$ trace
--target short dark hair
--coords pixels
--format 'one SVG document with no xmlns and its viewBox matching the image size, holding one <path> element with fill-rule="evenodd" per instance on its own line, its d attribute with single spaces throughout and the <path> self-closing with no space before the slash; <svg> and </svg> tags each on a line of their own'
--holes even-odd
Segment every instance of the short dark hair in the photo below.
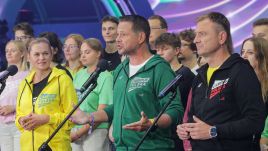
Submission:
<svg viewBox="0 0 268 151">
<path fill-rule="evenodd" d="M 117 18 L 113 16 L 107 15 L 108 16 L 104 16 L 101 21 L 101 25 L 102 24 L 105 22 L 109 22 L 107 21 L 112 22 L 118 25 L 119 23 L 119 22 L 118 18 Z"/>
<path fill-rule="evenodd" d="M 151 20 L 155 19 L 160 21 L 160 24 L 161 28 L 169 29 L 168 28 L 168 26 L 166 21 L 162 16 L 158 15 L 152 15 L 151 18 L 150 16 L 148 20 Z"/>
<path fill-rule="evenodd" d="M 253 27 L 257 26 L 266 25 L 268 26 L 268 18 L 263 18 L 259 19 L 255 21 L 254 20 Z"/>
<path fill-rule="evenodd" d="M 47 39 L 50 43 L 50 44 L 54 49 L 57 48 L 57 52 L 54 56 L 53 54 L 53 62 L 60 63 L 62 63 L 64 59 L 64 57 L 62 49 L 63 45 L 59 38 L 57 34 L 53 32 L 42 32 L 44 33 L 41 33 L 40 32 L 39 37 L 43 37 Z"/>
<path fill-rule="evenodd" d="M 149 43 L 150 29 L 149 23 L 148 22 L 144 17 L 137 15 L 127 15 L 120 17 L 120 18 L 119 22 L 131 22 L 132 24 L 132 30 L 135 32 L 144 32 L 146 37 L 146 43 Z"/>
<path fill-rule="evenodd" d="M 230 23 L 226 16 L 218 12 L 210 12 L 210 13 L 203 15 L 197 18 L 197 22 L 204 21 L 202 20 L 208 19 L 214 23 L 215 23 L 221 27 L 227 34 L 227 38 L 225 42 L 225 43 L 227 46 L 227 48 L 230 54 L 233 52 L 233 45 L 231 33 L 230 28 Z"/>
<path fill-rule="evenodd" d="M 190 49 L 196 51 L 197 49 L 195 44 L 194 41 L 196 35 L 194 30 L 190 28 L 191 29 L 187 29 L 182 31 L 178 34 L 178 36 L 180 40 L 184 40 L 190 43 Z"/>
<path fill-rule="evenodd" d="M 33 37 L 34 37 L 34 31 L 32 27 L 29 23 L 25 22 L 22 22 L 14 26 L 13 30 L 14 34 L 17 30 L 23 30 L 25 34 L 30 36 Z"/>
<path fill-rule="evenodd" d="M 155 46 L 157 46 L 165 44 L 173 47 L 174 48 L 181 47 L 181 43 L 179 39 L 177 38 L 176 34 L 172 33 L 164 33 L 162 34 L 157 38 L 155 42 Z"/>
</svg>

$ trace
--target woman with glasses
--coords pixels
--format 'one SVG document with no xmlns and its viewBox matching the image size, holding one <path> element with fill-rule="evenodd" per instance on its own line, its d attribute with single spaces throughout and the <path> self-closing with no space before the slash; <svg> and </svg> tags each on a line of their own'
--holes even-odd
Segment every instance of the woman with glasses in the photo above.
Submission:
<svg viewBox="0 0 268 151">
<path fill-rule="evenodd" d="M 80 57 L 80 47 L 84 39 L 82 35 L 78 34 L 71 34 L 69 35 L 68 35 L 64 42 L 63 48 L 66 61 L 65 67 L 67 68 L 73 77 L 74 77 L 77 72 L 83 67 L 79 59 Z"/>
<path fill-rule="evenodd" d="M 17 40 L 22 41 L 25 45 L 27 49 L 28 47 L 28 46 L 31 40 L 33 40 L 34 36 L 34 31 L 32 27 L 29 23 L 25 22 L 21 22 L 23 23 L 20 23 L 14 26 L 13 31 L 15 36 L 15 40 Z"/>
<path fill-rule="evenodd" d="M 50 44 L 48 40 L 44 38 L 38 38 L 29 43 L 28 55 L 33 69 L 21 83 L 19 88 L 17 100 L 16 113 L 16 125 L 21 133 L 20 143 L 21 151 L 37 151 L 40 146 L 48 139 L 58 126 L 62 122 L 72 109 L 77 102 L 77 96 L 70 77 L 62 70 L 55 67 L 51 68 L 50 66 L 52 59 L 52 52 Z M 58 132 L 48 145 L 54 151 L 71 151 L 70 138 L 70 130 L 73 125 L 70 121 L 67 121 L 63 127 Z"/>
<path fill-rule="evenodd" d="M 6 54 L 6 58 L 9 66 L 12 65 L 16 65 L 18 69 L 18 73 L 17 73 L 13 76 L 9 76 L 6 81 L 6 86 L 4 90 L 0 96 L 0 149 L 3 151 L 19 151 L 19 141 L 20 133 L 17 129 L 15 125 L 15 119 L 16 103 L 16 99 L 18 91 L 19 84 L 25 77 L 28 73 L 28 70 L 26 62 L 26 48 L 23 42 L 16 40 L 12 40 L 7 43 L 5 50 Z"/>
</svg>

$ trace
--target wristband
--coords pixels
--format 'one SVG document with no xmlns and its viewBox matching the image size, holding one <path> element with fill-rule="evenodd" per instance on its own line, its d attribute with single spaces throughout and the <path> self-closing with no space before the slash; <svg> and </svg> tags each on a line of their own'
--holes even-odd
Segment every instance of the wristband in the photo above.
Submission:
<svg viewBox="0 0 268 151">
<path fill-rule="evenodd" d="M 152 127 L 152 130 L 150 131 L 154 132 L 158 127 L 156 122 Z M 149 120 L 151 123 L 152 125 L 154 123 L 155 119 L 154 117 L 153 119 L 149 119 Z"/>
<path fill-rule="evenodd" d="M 152 125 L 155 119 L 153 118 L 154 119 L 149 119 L 149 120 L 151 123 Z"/>
<path fill-rule="evenodd" d="M 88 133 L 89 134 L 91 134 L 93 130 L 94 122 L 95 122 L 94 115 L 92 112 L 90 115 L 90 122 L 88 123 L 90 126 Z"/>
</svg>

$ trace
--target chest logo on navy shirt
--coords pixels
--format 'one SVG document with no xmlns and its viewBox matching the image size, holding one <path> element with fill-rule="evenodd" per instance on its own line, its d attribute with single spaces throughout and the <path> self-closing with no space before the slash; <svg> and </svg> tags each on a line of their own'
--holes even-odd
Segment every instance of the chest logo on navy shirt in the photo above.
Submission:
<svg viewBox="0 0 268 151">
<path fill-rule="evenodd" d="M 227 82 L 228 84 L 229 78 L 221 80 L 215 80 L 212 86 L 210 96 L 209 98 L 211 99 L 215 96 L 221 92 L 225 89 Z"/>
<path fill-rule="evenodd" d="M 138 88 L 142 88 L 142 87 L 146 86 L 146 85 L 150 79 L 151 78 L 146 78 L 136 77 L 131 81 L 128 91 L 129 92 Z"/>
</svg>

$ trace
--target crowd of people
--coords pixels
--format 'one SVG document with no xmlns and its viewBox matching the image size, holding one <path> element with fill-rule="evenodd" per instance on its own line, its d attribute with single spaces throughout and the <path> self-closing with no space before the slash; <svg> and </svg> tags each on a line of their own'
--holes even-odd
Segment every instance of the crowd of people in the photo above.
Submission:
<svg viewBox="0 0 268 151">
<path fill-rule="evenodd" d="M 268 149 L 268 57 L 268 18 L 260 18 L 253 23 L 252 37 L 246 37 L 242 44 L 240 54 L 234 53 L 229 21 L 223 14 L 216 12 L 211 12 L 196 18 L 196 29 L 186 29 L 177 33 L 168 33 L 168 25 L 165 19 L 158 15 L 153 15 L 147 19 L 138 15 L 126 15 L 119 18 L 111 16 L 105 16 L 101 22 L 102 36 L 105 42 L 104 47 L 98 38 L 84 38 L 81 34 L 71 33 L 61 41 L 56 33 L 48 31 L 41 33 L 35 37 L 33 28 L 29 23 L 23 22 L 13 26 L 14 38 L 5 45 L 5 57 L 9 66 L 14 64 L 18 69 L 18 73 L 6 79 L 6 86 L 0 97 L 0 151 L 37 151 L 42 144 L 47 140 L 86 92 L 81 92 L 82 87 L 98 67 L 98 62 L 102 59 L 109 61 L 106 71 L 100 73 L 96 81 L 97 85 L 65 124 L 48 144 L 53 151 L 134 151 L 147 130 L 152 126 L 152 130 L 137 150 L 142 151 L 258 151 Z M 174 78 L 180 76 L 179 82 L 169 94 L 159 97 L 159 94 Z M 156 117 L 170 100 L 173 99 L 155 124 Z"/>
</svg>

